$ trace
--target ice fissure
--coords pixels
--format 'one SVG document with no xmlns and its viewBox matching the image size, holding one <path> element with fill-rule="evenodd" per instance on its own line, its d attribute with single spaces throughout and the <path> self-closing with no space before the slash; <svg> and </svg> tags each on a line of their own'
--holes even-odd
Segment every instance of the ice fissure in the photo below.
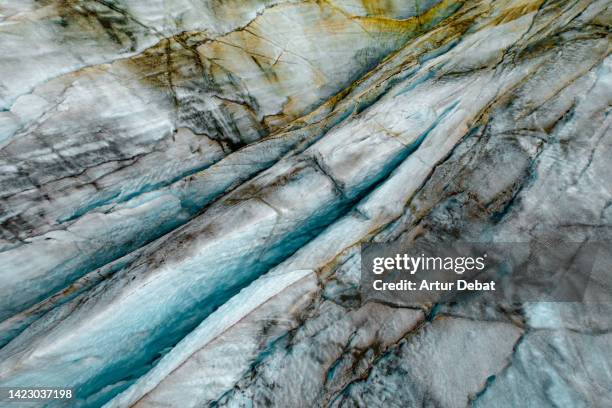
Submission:
<svg viewBox="0 0 612 408">
<path fill-rule="evenodd" d="M 52 1 L 9 1 L 0 6 L 0 48 L 7 57 L 0 67 L 0 155 L 0 387 L 72 387 L 77 397 L 69 403 L 79 407 L 326 406 L 519 406 L 525 395 L 538 406 L 605 406 L 609 402 L 611 331 L 609 300 L 594 305 L 542 303 L 490 307 L 476 299 L 414 308 L 362 301 L 360 293 L 360 247 L 361 243 L 453 239 L 516 242 L 533 239 L 609 242 L 612 194 L 610 107 L 612 103 L 611 8 L 609 0 L 415 1 L 232 1 L 228 2 Z M 611 278 L 600 270 L 589 293 L 604 297 Z M 59 400 L 31 406 L 65 407 Z M 575 364 L 586 370 L 568 373 Z"/>
</svg>

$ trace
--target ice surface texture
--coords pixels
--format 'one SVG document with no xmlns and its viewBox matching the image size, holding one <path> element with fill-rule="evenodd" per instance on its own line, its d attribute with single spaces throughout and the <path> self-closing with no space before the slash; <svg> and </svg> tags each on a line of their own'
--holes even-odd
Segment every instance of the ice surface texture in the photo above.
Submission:
<svg viewBox="0 0 612 408">
<path fill-rule="evenodd" d="M 456 304 L 403 308 L 361 301 L 359 244 L 425 237 L 434 240 L 464 239 L 485 242 L 525 242 L 533 239 L 596 242 L 612 241 L 612 118 L 611 1 L 556 1 L 362 0 L 284 1 L 8 0 L 0 6 L 0 387 L 73 387 L 77 398 L 69 402 L 28 403 L 23 406 L 136 407 L 268 406 L 287 407 L 330 406 L 402 407 L 413 406 L 612 406 L 612 350 L 609 259 L 603 259 L 588 291 L 597 304 L 545 303 L 487 306 L 474 299 Z"/>
</svg>

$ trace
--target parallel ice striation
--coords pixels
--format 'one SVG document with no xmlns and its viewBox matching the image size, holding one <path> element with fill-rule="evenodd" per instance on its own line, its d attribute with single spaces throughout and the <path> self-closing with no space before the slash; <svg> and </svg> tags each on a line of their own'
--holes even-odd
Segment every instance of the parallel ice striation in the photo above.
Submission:
<svg viewBox="0 0 612 408">
<path fill-rule="evenodd" d="M 0 62 L 0 387 L 50 386 L 75 388 L 73 405 L 90 407 L 311 406 L 520 406 L 526 397 L 536 406 L 610 406 L 612 361 L 609 259 L 601 258 L 587 293 L 597 304 L 535 304 L 490 306 L 473 299 L 453 305 L 426 305 L 416 309 L 361 302 L 359 244 L 413 239 L 518 242 L 534 239 L 598 242 L 611 240 L 612 200 L 611 136 L 612 62 L 610 55 L 610 1 L 354 1 L 95 1 L 7 2 L 0 6 L 0 50 L 9 57 Z"/>
<path fill-rule="evenodd" d="M 460 3 L 446 0 L 421 10 L 422 14 L 395 21 L 391 16 L 352 16 L 331 4 L 324 6 L 309 3 L 254 9 L 253 20 L 239 22 L 239 30 L 212 37 L 201 31 L 187 31 L 161 39 L 138 54 L 83 67 L 43 81 L 0 111 L 2 187 L 0 261 L 22 278 L 18 281 L 1 274 L 3 292 L 0 318 L 5 318 L 36 303 L 88 272 L 134 250 L 182 224 L 240 178 L 222 166 L 244 165 L 247 177 L 269 166 L 298 141 L 269 153 L 267 144 L 249 155 L 249 159 L 219 163 L 226 178 L 217 188 L 218 169 L 206 174 L 199 173 L 241 147 L 253 143 L 282 128 L 345 88 L 426 27 L 444 19 L 459 7 Z M 109 8 L 97 2 L 83 2 L 67 15 L 80 21 L 88 6 Z M 13 30 L 22 27 L 23 12 L 4 22 Z M 205 192 L 191 186 L 194 177 L 207 187 Z M 25 266 L 19 259 L 34 257 L 36 261 Z M 21 72 L 8 61 L 6 71 Z M 132 30 L 112 25 L 108 30 Z M 331 52 L 336 63 L 327 64 Z M 18 299 L 10 295 L 16 291 L 21 293 Z M 64 29 L 73 30 L 71 21 Z"/>
</svg>

